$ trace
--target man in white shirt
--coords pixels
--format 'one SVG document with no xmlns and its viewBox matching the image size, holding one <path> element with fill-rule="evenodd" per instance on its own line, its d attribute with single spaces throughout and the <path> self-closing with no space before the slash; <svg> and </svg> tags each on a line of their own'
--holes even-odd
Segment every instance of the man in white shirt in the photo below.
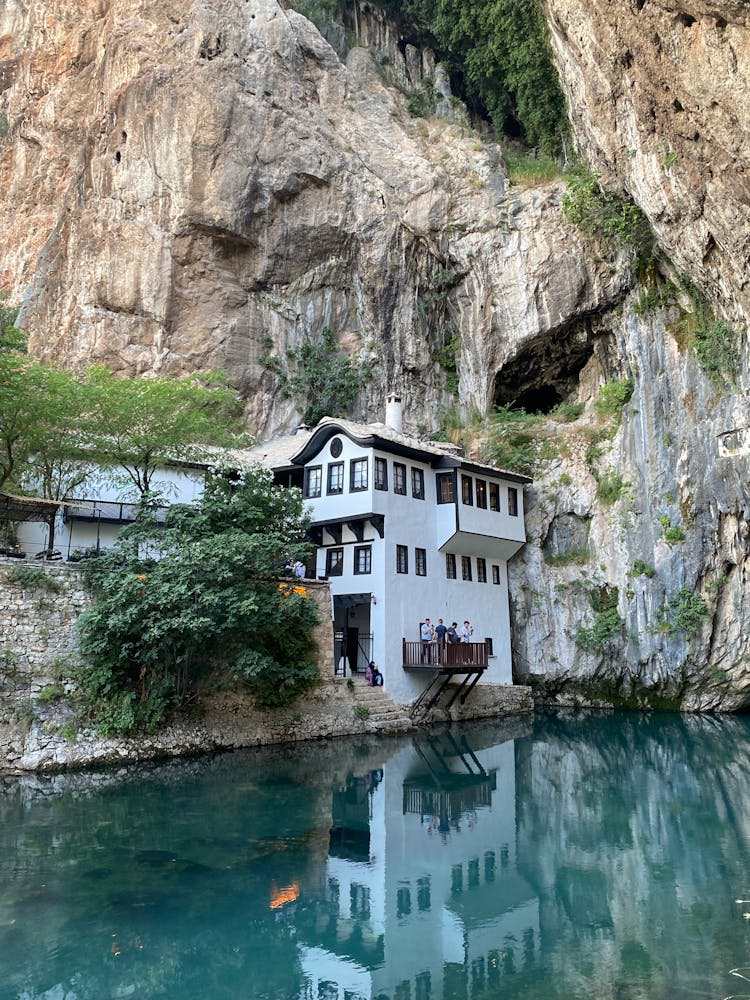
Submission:
<svg viewBox="0 0 750 1000">
<path fill-rule="evenodd" d="M 434 636 L 434 632 L 428 617 L 420 625 L 420 636 L 422 645 L 421 658 L 421 663 L 432 663 L 432 643 Z"/>
<path fill-rule="evenodd" d="M 461 643 L 469 643 L 473 634 L 473 628 L 468 620 L 466 620 L 458 631 Z"/>
</svg>

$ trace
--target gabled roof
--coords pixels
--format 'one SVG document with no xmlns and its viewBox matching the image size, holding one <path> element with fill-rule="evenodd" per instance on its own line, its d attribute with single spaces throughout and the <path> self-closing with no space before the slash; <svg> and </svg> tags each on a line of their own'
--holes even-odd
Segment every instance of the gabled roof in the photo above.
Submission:
<svg viewBox="0 0 750 1000">
<path fill-rule="evenodd" d="M 317 455 L 327 442 L 337 434 L 342 433 L 363 447 L 371 447 L 392 454 L 427 463 L 436 469 L 448 469 L 459 468 L 475 474 L 527 484 L 533 480 L 529 477 L 464 458 L 456 447 L 448 444 L 411 438 L 382 423 L 363 424 L 343 419 L 326 417 L 322 419 L 304 441 L 298 434 L 282 440 L 299 442 L 300 446 L 289 459 L 291 465 L 303 466 Z"/>
</svg>

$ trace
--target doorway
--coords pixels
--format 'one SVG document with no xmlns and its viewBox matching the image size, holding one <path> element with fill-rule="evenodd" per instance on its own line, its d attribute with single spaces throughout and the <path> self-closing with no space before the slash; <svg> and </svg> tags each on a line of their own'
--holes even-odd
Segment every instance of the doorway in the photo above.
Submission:
<svg viewBox="0 0 750 1000">
<path fill-rule="evenodd" d="M 340 595 L 334 597 L 334 671 L 336 676 L 351 676 L 364 673 L 368 664 L 372 658 L 372 640 L 370 613 L 372 596 L 369 592 L 362 594 Z"/>
</svg>

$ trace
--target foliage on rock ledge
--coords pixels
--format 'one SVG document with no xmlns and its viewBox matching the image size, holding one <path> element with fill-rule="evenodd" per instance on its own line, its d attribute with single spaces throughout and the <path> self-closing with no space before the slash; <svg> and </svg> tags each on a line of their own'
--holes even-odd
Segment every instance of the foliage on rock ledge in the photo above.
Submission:
<svg viewBox="0 0 750 1000">
<path fill-rule="evenodd" d="M 312 631 L 318 619 L 314 601 L 278 579 L 282 563 L 305 555 L 304 535 L 309 522 L 299 490 L 275 488 L 269 471 L 258 467 L 240 476 L 215 474 L 208 479 L 204 495 L 196 505 L 175 505 L 169 511 L 165 527 L 154 519 L 155 499 L 147 496 L 137 522 L 125 529 L 114 547 L 85 565 L 86 580 L 95 600 L 79 620 L 84 665 L 77 676 L 87 709 L 105 735 L 157 727 L 170 710 L 191 700 L 199 681 L 217 668 L 227 669 L 248 686 L 261 706 L 286 705 L 312 685 L 318 675 L 311 649 Z"/>
</svg>

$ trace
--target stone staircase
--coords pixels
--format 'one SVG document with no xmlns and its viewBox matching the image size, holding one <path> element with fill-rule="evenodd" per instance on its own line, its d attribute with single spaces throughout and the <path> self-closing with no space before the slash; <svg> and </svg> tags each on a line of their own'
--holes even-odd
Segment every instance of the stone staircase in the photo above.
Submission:
<svg viewBox="0 0 750 1000">
<path fill-rule="evenodd" d="M 392 732 L 414 731 L 415 726 L 406 709 L 392 701 L 382 687 L 370 687 L 363 677 L 352 678 L 354 686 L 354 697 L 356 704 L 364 706 L 368 709 L 368 729 Z"/>
</svg>

